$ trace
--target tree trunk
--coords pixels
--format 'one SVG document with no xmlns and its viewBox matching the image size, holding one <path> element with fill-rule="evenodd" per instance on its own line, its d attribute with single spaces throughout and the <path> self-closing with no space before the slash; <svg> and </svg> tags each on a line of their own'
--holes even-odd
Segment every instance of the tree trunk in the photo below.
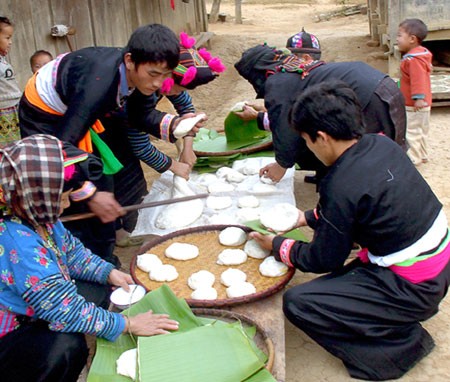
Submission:
<svg viewBox="0 0 450 382">
<path fill-rule="evenodd" d="M 235 0 L 235 23 L 238 24 L 242 24 L 242 11 L 241 7 L 242 3 L 242 0 Z"/>
<path fill-rule="evenodd" d="M 209 17 L 209 22 L 212 23 L 216 23 L 218 19 L 218 17 L 220 10 L 220 4 L 221 0 L 214 0 L 212 5 L 211 10 Z"/>
</svg>

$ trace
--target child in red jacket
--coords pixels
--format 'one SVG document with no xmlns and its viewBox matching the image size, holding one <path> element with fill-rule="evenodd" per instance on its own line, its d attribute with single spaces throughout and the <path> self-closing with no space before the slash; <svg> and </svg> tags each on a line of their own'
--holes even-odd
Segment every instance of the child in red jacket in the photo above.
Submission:
<svg viewBox="0 0 450 382">
<path fill-rule="evenodd" d="M 422 41 L 426 38 L 428 32 L 427 27 L 420 19 L 406 19 L 400 23 L 397 36 L 397 41 L 398 47 L 403 56 L 400 67 L 401 72 L 400 89 L 405 99 L 407 118 L 407 126 L 406 139 L 409 146 L 408 155 L 412 161 L 416 166 L 420 164 L 428 161 L 428 157 L 426 141 L 429 130 L 430 111 L 431 107 L 432 99 L 430 76 L 432 69 L 432 54 L 425 47 L 421 46 Z"/>
</svg>

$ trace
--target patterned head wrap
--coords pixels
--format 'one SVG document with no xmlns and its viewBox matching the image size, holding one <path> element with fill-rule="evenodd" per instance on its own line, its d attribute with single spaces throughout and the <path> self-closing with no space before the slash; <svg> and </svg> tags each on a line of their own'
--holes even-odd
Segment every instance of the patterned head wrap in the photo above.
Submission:
<svg viewBox="0 0 450 382">
<path fill-rule="evenodd" d="M 302 27 L 302 31 L 290 37 L 287 41 L 286 47 L 293 53 L 321 53 L 320 45 L 319 41 L 316 36 L 308 33 Z"/>
<path fill-rule="evenodd" d="M 279 72 L 286 72 L 297 73 L 303 76 L 307 75 L 309 70 L 324 63 L 322 61 L 314 63 L 314 66 L 305 66 L 304 61 L 294 54 L 287 54 L 283 51 L 265 45 L 258 45 L 245 51 L 242 55 L 241 59 L 234 65 L 236 69 L 242 77 L 248 80 L 254 88 L 257 94 L 257 98 L 263 98 L 265 93 L 265 83 L 268 77 L 273 74 Z"/>
<path fill-rule="evenodd" d="M 172 73 L 172 77 L 165 80 L 161 88 L 161 92 L 165 94 L 169 93 L 174 84 L 179 85 L 187 89 L 193 89 L 198 86 L 206 84 L 215 79 L 221 73 L 227 69 L 218 57 L 212 57 L 210 53 L 204 48 L 198 50 L 194 47 L 196 40 L 183 32 L 180 35 L 180 54 L 179 63 Z"/>
<path fill-rule="evenodd" d="M 57 138 L 48 135 L 38 134 L 26 138 L 0 149 L 0 182 L 3 190 L 0 202 L 9 207 L 14 203 L 22 212 L 25 218 L 34 226 L 56 222 L 59 216 L 61 198 L 64 182 L 64 164 L 62 144 Z"/>
</svg>

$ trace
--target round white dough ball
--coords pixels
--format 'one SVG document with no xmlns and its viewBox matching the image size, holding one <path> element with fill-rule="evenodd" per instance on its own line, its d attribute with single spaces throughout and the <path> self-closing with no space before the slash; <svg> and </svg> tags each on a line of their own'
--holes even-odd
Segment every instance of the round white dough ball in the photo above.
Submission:
<svg viewBox="0 0 450 382">
<path fill-rule="evenodd" d="M 218 294 L 215 288 L 206 286 L 202 286 L 195 290 L 191 293 L 191 297 L 192 299 L 201 300 L 213 300 L 217 299 Z"/>
<path fill-rule="evenodd" d="M 260 214 L 260 209 L 258 208 L 240 208 L 236 213 L 236 218 L 238 223 L 244 223 L 249 221 L 258 220 L 259 220 Z"/>
<path fill-rule="evenodd" d="M 238 207 L 241 208 L 254 208 L 258 207 L 260 203 L 258 198 L 253 195 L 247 195 L 249 196 L 244 196 L 239 198 L 238 201 Z"/>
<path fill-rule="evenodd" d="M 206 206 L 214 210 L 220 210 L 225 209 L 231 207 L 232 203 L 232 200 L 230 196 L 208 196 L 206 200 Z"/>
<path fill-rule="evenodd" d="M 243 250 L 239 249 L 224 249 L 218 256 L 217 264 L 222 265 L 238 265 L 244 263 L 247 259 L 247 255 Z"/>
<path fill-rule="evenodd" d="M 263 183 L 270 185 L 273 185 L 277 183 L 268 177 L 264 175 L 260 177 L 260 181 Z"/>
<path fill-rule="evenodd" d="M 231 285 L 231 286 L 226 289 L 226 293 L 229 298 L 235 298 L 256 293 L 256 289 L 254 285 L 248 282 L 239 282 L 241 283 L 236 283 Z"/>
<path fill-rule="evenodd" d="M 138 268 L 145 272 L 149 272 L 153 267 L 162 265 L 162 262 L 157 255 L 148 253 L 147 253 L 142 254 L 137 256 L 137 261 L 136 263 Z"/>
<path fill-rule="evenodd" d="M 272 194 L 277 192 L 277 187 L 274 185 L 265 184 L 260 182 L 258 182 L 252 187 L 251 192 L 255 194 Z"/>
<path fill-rule="evenodd" d="M 194 290 L 198 289 L 200 287 L 212 287 L 215 281 L 215 275 L 210 272 L 206 270 L 201 270 L 199 271 L 194 273 L 189 277 L 187 282 L 189 287 Z"/>
<path fill-rule="evenodd" d="M 232 215 L 225 213 L 218 213 L 208 218 L 209 223 L 212 225 L 227 225 L 236 224 L 236 220 Z"/>
<path fill-rule="evenodd" d="M 223 192 L 232 192 L 235 188 L 232 184 L 223 182 L 224 181 L 217 181 L 219 182 L 214 182 L 208 185 L 208 192 L 212 194 L 215 194 Z"/>
<path fill-rule="evenodd" d="M 219 240 L 220 244 L 227 246 L 238 246 L 244 243 L 247 239 L 247 233 L 242 229 L 238 227 L 228 227 L 226 228 L 220 232 L 219 236 Z"/>
<path fill-rule="evenodd" d="M 225 178 L 228 182 L 233 183 L 238 183 L 242 182 L 245 178 L 245 175 L 233 169 L 229 169 L 232 170 L 226 173 Z"/>
<path fill-rule="evenodd" d="M 249 256 L 256 259 L 263 259 L 267 257 L 270 253 L 272 251 L 263 248 L 254 240 L 252 239 L 247 241 L 244 247 L 244 250 L 247 254 Z"/>
<path fill-rule="evenodd" d="M 228 287 L 234 284 L 244 282 L 246 281 L 247 277 L 246 273 L 238 269 L 234 268 L 230 268 L 221 273 L 221 283 L 226 286 Z"/>
<path fill-rule="evenodd" d="M 228 173 L 232 171 L 232 168 L 224 166 L 225 167 L 220 167 L 216 172 L 216 176 L 219 178 L 225 178 Z"/>
<path fill-rule="evenodd" d="M 198 257 L 199 253 L 198 247 L 192 244 L 184 243 L 180 243 L 175 242 L 165 249 L 165 256 L 172 259 L 186 261 Z"/>
<path fill-rule="evenodd" d="M 136 376 L 137 354 L 137 347 L 126 351 L 122 353 L 116 361 L 116 370 L 117 374 L 127 377 L 131 378 L 133 381 L 136 380 Z"/>
<path fill-rule="evenodd" d="M 288 270 L 288 266 L 283 263 L 276 260 L 274 256 L 269 256 L 260 264 L 259 269 L 260 273 L 264 276 L 269 277 L 278 277 L 284 275 Z"/>
<path fill-rule="evenodd" d="M 252 175 L 259 174 L 260 166 L 259 162 L 249 159 L 250 160 L 239 161 L 235 161 L 233 164 L 233 169 L 234 169 L 240 172 L 245 175 Z"/>
<path fill-rule="evenodd" d="M 299 211 L 294 205 L 287 203 L 278 203 L 273 206 L 262 211 L 260 215 L 260 220 L 261 224 L 267 228 L 269 228 L 276 232 L 284 231 L 288 231 L 294 228 L 297 224 L 299 216 Z"/>
<path fill-rule="evenodd" d="M 160 266 L 153 268 L 149 273 L 149 278 L 154 281 L 163 282 L 170 282 L 178 278 L 178 273 L 176 269 L 173 265 L 168 264 L 164 264 Z"/>
</svg>

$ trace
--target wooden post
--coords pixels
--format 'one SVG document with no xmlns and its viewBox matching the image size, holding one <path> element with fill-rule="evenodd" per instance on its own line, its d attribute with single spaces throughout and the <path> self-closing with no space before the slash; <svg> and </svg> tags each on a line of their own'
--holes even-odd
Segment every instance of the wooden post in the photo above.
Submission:
<svg viewBox="0 0 450 382">
<path fill-rule="evenodd" d="M 242 24 L 242 11 L 241 7 L 242 3 L 242 0 L 235 0 L 235 23 L 238 24 Z"/>
<path fill-rule="evenodd" d="M 213 0 L 213 5 L 212 3 L 211 11 L 209 17 L 209 22 L 212 23 L 216 23 L 218 19 L 218 17 L 220 10 L 220 4 L 221 0 Z"/>
</svg>

